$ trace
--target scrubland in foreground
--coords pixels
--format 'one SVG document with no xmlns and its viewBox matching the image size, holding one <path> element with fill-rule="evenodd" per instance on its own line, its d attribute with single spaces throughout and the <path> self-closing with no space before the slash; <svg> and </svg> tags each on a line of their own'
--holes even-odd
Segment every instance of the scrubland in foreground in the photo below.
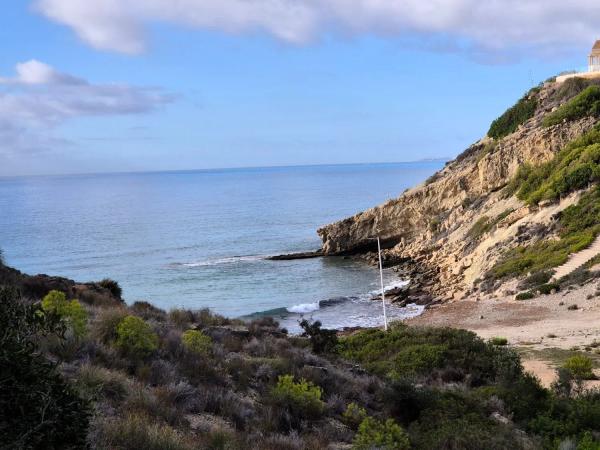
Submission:
<svg viewBox="0 0 600 450">
<path fill-rule="evenodd" d="M 395 323 L 388 332 L 373 328 L 342 337 L 305 322 L 306 336 L 290 336 L 269 318 L 246 323 L 202 311 L 173 310 L 166 312 L 144 302 L 127 306 L 115 296 L 109 303 L 105 294 L 97 304 L 92 294 L 79 302 L 53 290 L 40 299 L 26 298 L 6 282 L 0 295 L 1 342 L 0 442 L 3 448 L 188 449 L 316 449 L 350 448 L 419 449 L 600 448 L 595 436 L 600 422 L 600 392 L 585 390 L 583 379 L 591 376 L 586 359 L 566 363 L 552 389 L 543 389 L 538 380 L 524 371 L 517 353 L 499 337 L 487 342 L 468 331 L 449 328 L 413 327 Z"/>
</svg>

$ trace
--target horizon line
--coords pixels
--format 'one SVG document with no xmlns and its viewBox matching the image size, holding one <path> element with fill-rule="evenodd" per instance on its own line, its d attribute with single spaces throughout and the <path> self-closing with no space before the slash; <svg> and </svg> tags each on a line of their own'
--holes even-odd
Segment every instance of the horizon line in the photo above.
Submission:
<svg viewBox="0 0 600 450">
<path fill-rule="evenodd" d="M 108 175 L 123 175 L 146 174 L 173 173 L 184 173 L 220 171 L 226 171 L 258 169 L 295 168 L 312 167 L 345 166 L 377 165 L 400 164 L 434 162 L 446 162 L 455 158 L 446 156 L 437 158 L 425 158 L 416 160 L 402 161 L 372 162 L 339 163 L 289 164 L 261 166 L 249 166 L 217 167 L 211 168 L 148 170 L 114 171 L 92 172 L 81 172 L 54 174 L 9 175 L 0 175 L 0 179 L 16 178 L 53 177 L 68 177 Z"/>
</svg>

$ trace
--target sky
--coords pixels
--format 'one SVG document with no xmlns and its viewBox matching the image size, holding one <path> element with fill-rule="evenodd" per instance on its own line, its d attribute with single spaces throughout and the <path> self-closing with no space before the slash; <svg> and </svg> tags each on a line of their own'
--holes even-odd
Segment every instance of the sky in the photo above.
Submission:
<svg viewBox="0 0 600 450">
<path fill-rule="evenodd" d="M 477 0 L 66 0 L 22 0 L 5 2 L 0 13 L 0 176 L 162 170 L 183 170 L 232 167 L 408 161 L 455 156 L 486 133 L 491 121 L 534 85 L 564 70 L 584 70 L 591 45 L 600 35 L 600 6 L 589 0 Z"/>
</svg>

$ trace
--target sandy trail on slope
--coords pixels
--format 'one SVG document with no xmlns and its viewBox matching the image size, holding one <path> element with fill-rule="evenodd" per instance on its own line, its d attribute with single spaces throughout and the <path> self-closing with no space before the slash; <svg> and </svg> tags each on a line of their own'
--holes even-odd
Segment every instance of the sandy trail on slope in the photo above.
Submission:
<svg viewBox="0 0 600 450">
<path fill-rule="evenodd" d="M 594 296 L 600 285 L 597 281 L 574 290 L 539 297 L 535 299 L 518 301 L 511 297 L 487 298 L 470 298 L 455 301 L 427 309 L 421 316 L 405 321 L 410 325 L 449 326 L 471 330 L 485 339 L 498 336 L 508 338 L 509 345 L 517 347 L 522 354 L 524 367 L 538 376 L 544 385 L 549 386 L 555 378 L 556 363 L 536 355 L 555 349 L 569 350 L 575 347 L 583 348 L 590 345 L 594 340 L 600 341 L 600 296 Z M 578 310 L 569 310 L 568 306 L 577 304 Z"/>
</svg>

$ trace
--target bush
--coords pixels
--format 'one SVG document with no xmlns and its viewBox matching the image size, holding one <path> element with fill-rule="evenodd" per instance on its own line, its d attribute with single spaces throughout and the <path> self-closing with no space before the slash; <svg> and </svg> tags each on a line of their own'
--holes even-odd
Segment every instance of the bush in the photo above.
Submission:
<svg viewBox="0 0 600 450">
<path fill-rule="evenodd" d="M 387 332 L 376 329 L 365 330 L 340 340 L 340 351 L 341 355 L 360 364 L 368 371 L 395 381 L 416 377 L 437 378 L 451 378 L 453 382 L 464 381 L 473 386 L 484 384 L 495 380 L 506 367 L 511 367 L 511 377 L 518 375 L 522 369 L 513 350 L 500 348 L 486 343 L 472 332 L 452 328 L 408 327 L 402 324 L 393 324 Z"/>
<path fill-rule="evenodd" d="M 57 372 L 54 365 L 41 355 L 36 343 L 41 336 L 51 334 L 62 336 L 64 332 L 64 326 L 59 318 L 52 314 L 44 313 L 39 304 L 26 304 L 21 302 L 16 291 L 0 288 L 0 394 L 0 448 L 12 449 L 45 448 L 77 449 L 85 447 L 85 443 L 90 413 L 89 405 L 77 395 L 70 385 Z"/>
<path fill-rule="evenodd" d="M 555 111 L 547 115 L 543 121 L 543 126 L 547 127 L 558 124 L 564 121 L 570 121 L 589 116 L 596 117 L 600 116 L 600 87 L 596 86 L 589 86 L 568 102 L 564 104 Z"/>
<path fill-rule="evenodd" d="M 593 365 L 592 361 L 589 357 L 581 355 L 576 355 L 567 359 L 562 367 L 570 372 L 574 379 L 579 379 L 583 380 L 596 379 L 592 369 Z"/>
<path fill-rule="evenodd" d="M 406 450 L 410 449 L 410 444 L 408 436 L 401 426 L 396 423 L 392 419 L 388 419 L 384 422 L 367 416 L 360 425 L 353 442 L 352 448 L 356 450 L 369 450 L 373 449 L 392 450 Z"/>
<path fill-rule="evenodd" d="M 122 319 L 116 329 L 117 339 L 115 345 L 125 353 L 133 357 L 144 357 L 155 351 L 158 347 L 158 337 L 152 330 L 150 326 L 139 317 L 129 315 Z"/>
<path fill-rule="evenodd" d="M 523 292 L 516 295 L 515 298 L 517 300 L 526 300 L 530 299 L 535 298 L 535 294 L 529 291 L 527 292 Z"/>
<path fill-rule="evenodd" d="M 111 370 L 102 367 L 86 364 L 79 368 L 77 379 L 77 385 L 81 391 L 85 392 L 89 397 L 103 399 L 107 399 L 117 401 L 122 401 L 127 395 L 130 390 L 133 383 L 126 375 L 120 372 Z"/>
<path fill-rule="evenodd" d="M 91 326 L 91 336 L 95 339 L 105 344 L 111 343 L 117 339 L 117 327 L 122 320 L 127 316 L 127 310 L 119 307 L 111 308 L 102 309 L 98 315 L 98 316 Z"/>
<path fill-rule="evenodd" d="M 325 404 L 321 399 L 322 393 L 321 388 L 306 380 L 302 379 L 298 382 L 294 382 L 294 375 L 281 375 L 278 379 L 277 385 L 272 389 L 271 394 L 274 401 L 278 404 L 288 409 L 292 415 L 302 418 L 312 419 L 320 417 L 324 410 Z"/>
<path fill-rule="evenodd" d="M 552 291 L 556 291 L 555 292 L 560 290 L 560 285 L 557 283 L 547 283 L 541 285 L 536 288 L 536 290 L 540 292 L 540 294 L 547 295 L 552 293 Z"/>
<path fill-rule="evenodd" d="M 336 330 L 322 329 L 320 321 L 316 321 L 311 324 L 305 319 L 300 322 L 300 326 L 304 331 L 303 336 L 308 336 L 310 340 L 312 348 L 315 353 L 320 353 L 335 352 L 338 343 L 337 332 Z"/>
<path fill-rule="evenodd" d="M 205 355 L 209 354 L 211 350 L 212 346 L 212 339 L 208 336 L 198 330 L 186 330 L 182 335 L 182 342 L 185 348 L 190 352 Z"/>
<path fill-rule="evenodd" d="M 503 337 L 493 337 L 490 339 L 490 343 L 493 345 L 500 346 L 505 346 L 509 343 L 508 342 L 507 338 Z"/>
<path fill-rule="evenodd" d="M 518 198 L 529 204 L 536 204 L 543 200 L 554 200 L 575 190 L 585 188 L 590 183 L 599 179 L 600 175 L 600 125 L 596 126 L 577 139 L 571 142 L 562 149 L 549 161 L 534 168 L 527 165 L 521 166 L 516 175 L 511 181 L 509 190 L 516 193 Z"/>
<path fill-rule="evenodd" d="M 354 429 L 357 429 L 362 422 L 367 418 L 367 414 L 366 410 L 362 407 L 353 402 L 347 406 L 347 407 L 342 416 L 342 418 L 345 424 Z"/>
<path fill-rule="evenodd" d="M 499 117 L 493 121 L 488 132 L 488 136 L 498 140 L 512 133 L 522 124 L 533 116 L 537 107 L 537 102 L 536 91 L 532 90 L 520 99 L 515 105 L 510 108 Z"/>
<path fill-rule="evenodd" d="M 109 448 L 129 450 L 139 449 L 150 450 L 191 450 L 198 448 L 190 443 L 185 441 L 175 429 L 167 425 L 152 422 L 150 419 L 142 415 L 129 415 L 124 418 L 117 418 L 100 420 L 93 435 L 94 448 Z"/>
<path fill-rule="evenodd" d="M 110 291 L 113 296 L 118 299 L 122 299 L 122 289 L 118 283 L 118 282 L 108 278 L 106 278 L 97 283 L 99 284 L 98 285 Z"/>
<path fill-rule="evenodd" d="M 87 326 L 87 313 L 78 300 L 67 301 L 64 292 L 53 290 L 46 295 L 42 301 L 42 307 L 44 311 L 52 313 L 65 320 L 65 321 L 72 330 L 76 337 L 81 337 L 86 334 Z"/>
</svg>

